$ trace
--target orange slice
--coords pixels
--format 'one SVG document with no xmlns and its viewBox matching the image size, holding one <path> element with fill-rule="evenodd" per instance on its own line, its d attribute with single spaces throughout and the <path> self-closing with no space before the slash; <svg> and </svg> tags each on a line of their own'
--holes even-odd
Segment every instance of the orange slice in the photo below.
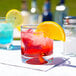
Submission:
<svg viewBox="0 0 76 76">
<path fill-rule="evenodd" d="M 44 34 L 44 36 L 50 38 L 54 40 L 58 40 L 65 41 L 65 33 L 63 29 L 60 25 L 55 22 L 51 21 L 46 21 L 41 23 L 37 26 L 37 30 L 35 31 L 39 31 L 37 32 L 42 31 Z"/>
</svg>

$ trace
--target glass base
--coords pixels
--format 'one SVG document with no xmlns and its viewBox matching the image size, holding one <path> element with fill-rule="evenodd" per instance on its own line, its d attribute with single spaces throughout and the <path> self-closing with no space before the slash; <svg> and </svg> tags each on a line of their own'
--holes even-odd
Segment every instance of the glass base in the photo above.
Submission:
<svg viewBox="0 0 76 76">
<path fill-rule="evenodd" d="M 53 57 L 48 58 L 46 57 L 27 57 L 22 55 L 22 62 L 24 63 L 36 65 L 40 65 L 52 63 L 53 59 Z"/>
<path fill-rule="evenodd" d="M 10 43 L 8 44 L 0 44 L 0 49 L 8 49 L 6 50 L 11 49 L 13 48 L 13 45 Z"/>
</svg>

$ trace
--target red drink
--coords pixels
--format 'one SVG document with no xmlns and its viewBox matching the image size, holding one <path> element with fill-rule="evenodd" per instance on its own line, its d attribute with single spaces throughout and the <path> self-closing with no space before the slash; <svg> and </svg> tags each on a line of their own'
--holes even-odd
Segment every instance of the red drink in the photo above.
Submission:
<svg viewBox="0 0 76 76">
<path fill-rule="evenodd" d="M 47 57 L 45 56 L 50 56 L 53 52 L 53 40 L 48 38 L 49 37 L 44 37 L 44 36 L 42 32 L 35 32 L 35 29 L 29 28 L 31 29 L 26 29 L 25 27 L 25 30 L 22 30 L 21 35 L 21 51 L 23 62 L 30 64 L 38 64 L 36 65 L 44 64 L 48 63 L 48 59 L 44 59 Z"/>
</svg>

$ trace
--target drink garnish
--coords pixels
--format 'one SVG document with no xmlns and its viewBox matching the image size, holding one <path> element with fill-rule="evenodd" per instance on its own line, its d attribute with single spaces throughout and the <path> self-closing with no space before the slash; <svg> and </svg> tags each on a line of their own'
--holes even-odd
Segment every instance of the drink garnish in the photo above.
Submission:
<svg viewBox="0 0 76 76">
<path fill-rule="evenodd" d="M 58 40 L 65 41 L 65 33 L 63 29 L 60 25 L 55 22 L 51 21 L 46 21 L 41 23 L 38 25 L 36 32 L 37 30 L 37 32 L 42 31 L 44 34 L 44 36 L 50 38 L 54 40 Z"/>
<path fill-rule="evenodd" d="M 21 12 L 18 10 L 17 9 L 12 9 L 12 10 L 10 10 L 7 12 L 7 14 L 6 14 L 6 20 L 7 20 L 7 22 L 12 23 L 14 28 L 16 27 L 18 29 L 20 30 L 20 26 L 22 25 L 23 22 L 23 18 L 22 18 Z M 19 26 L 19 27 L 18 26 Z M 18 28 L 17 27 L 18 27 Z"/>
</svg>

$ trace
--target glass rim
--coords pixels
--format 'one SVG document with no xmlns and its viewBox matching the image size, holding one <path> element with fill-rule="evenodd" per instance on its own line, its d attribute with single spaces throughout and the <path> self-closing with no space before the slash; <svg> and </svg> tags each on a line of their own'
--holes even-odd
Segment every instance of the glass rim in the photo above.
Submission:
<svg viewBox="0 0 76 76">
<path fill-rule="evenodd" d="M 65 25 L 62 27 L 67 28 L 69 28 L 76 27 L 76 25 Z"/>
<path fill-rule="evenodd" d="M 0 17 L 0 19 L 2 18 L 6 18 L 4 17 Z"/>
<path fill-rule="evenodd" d="M 0 17 L 0 21 L 6 21 L 10 19 L 6 19 L 6 17 Z"/>
<path fill-rule="evenodd" d="M 6 21 L 6 18 L 4 17 L 0 17 L 0 21 Z"/>
<path fill-rule="evenodd" d="M 36 29 L 39 24 L 23 24 L 21 27 L 21 29 L 23 28 L 27 29 L 26 28 L 28 29 L 30 28 L 34 29 L 32 28 Z"/>
</svg>

